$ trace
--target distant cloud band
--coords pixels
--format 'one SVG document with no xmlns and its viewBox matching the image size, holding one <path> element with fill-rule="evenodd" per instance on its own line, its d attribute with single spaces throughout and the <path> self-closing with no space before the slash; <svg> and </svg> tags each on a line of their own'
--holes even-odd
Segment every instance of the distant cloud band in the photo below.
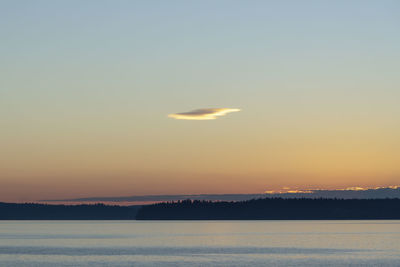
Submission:
<svg viewBox="0 0 400 267">
<path fill-rule="evenodd" d="M 199 109 L 187 112 L 169 114 L 168 117 L 181 120 L 213 120 L 232 112 L 236 112 L 240 111 L 240 109 L 230 108 L 208 108 L 204 109 Z"/>
</svg>

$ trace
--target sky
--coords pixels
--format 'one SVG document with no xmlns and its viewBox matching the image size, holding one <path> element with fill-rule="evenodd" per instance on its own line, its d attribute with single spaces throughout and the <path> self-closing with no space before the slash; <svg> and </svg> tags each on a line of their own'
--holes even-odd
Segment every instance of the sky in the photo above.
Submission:
<svg viewBox="0 0 400 267">
<path fill-rule="evenodd" d="M 0 201 L 25 201 L 103 196 L 187 194 L 260 193 L 281 188 L 334 188 L 387 186 L 400 184 L 400 1 L 367 1 L 223 1 L 15 1 L 1 0 L 0 5 Z"/>
</svg>

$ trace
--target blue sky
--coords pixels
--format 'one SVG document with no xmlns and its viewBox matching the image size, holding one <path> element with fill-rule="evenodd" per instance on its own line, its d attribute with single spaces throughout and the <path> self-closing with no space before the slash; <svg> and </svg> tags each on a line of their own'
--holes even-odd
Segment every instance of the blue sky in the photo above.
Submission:
<svg viewBox="0 0 400 267">
<path fill-rule="evenodd" d="M 400 80 L 398 73 L 400 66 L 400 3 L 396 1 L 0 1 L 0 143 L 3 152 L 0 156 L 0 177 L 12 195 L 26 195 L 17 185 L 49 186 L 33 195 L 43 198 L 51 197 L 49 191 L 59 194 L 71 178 L 77 186 L 68 186 L 66 197 L 108 192 L 111 183 L 112 194 L 194 193 L 259 192 L 285 185 L 342 187 L 351 186 L 389 185 L 397 182 L 400 172 L 398 165 L 399 151 Z M 168 119 L 167 114 L 185 112 L 203 108 L 239 108 L 243 111 L 209 122 L 185 122 Z M 87 189 L 95 181 L 100 184 L 95 188 Z M 167 184 L 183 184 L 178 188 Z"/>
</svg>

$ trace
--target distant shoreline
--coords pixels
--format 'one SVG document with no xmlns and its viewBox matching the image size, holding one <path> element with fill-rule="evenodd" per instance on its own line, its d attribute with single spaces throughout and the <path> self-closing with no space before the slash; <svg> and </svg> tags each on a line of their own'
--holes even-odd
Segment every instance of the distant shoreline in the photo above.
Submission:
<svg viewBox="0 0 400 267">
<path fill-rule="evenodd" d="M 326 199 L 322 198 L 318 199 L 311 199 L 303 198 L 295 199 L 273 198 L 265 198 L 244 201 L 228 202 L 194 201 L 189 200 L 176 202 L 162 203 L 144 206 L 137 211 L 136 220 L 381 220 L 400 219 L 400 199 Z"/>
<path fill-rule="evenodd" d="M 395 220 L 400 219 L 400 198 L 384 199 L 310 199 L 305 198 L 297 199 L 271 198 L 264 198 L 242 201 L 224 201 L 214 202 L 210 201 L 188 200 L 173 202 L 166 202 L 148 205 L 124 206 L 117 205 L 93 204 L 61 205 L 30 203 L 8 203 L 0 202 L 0 220 Z"/>
<path fill-rule="evenodd" d="M 8 203 L 0 202 L 0 220 L 134 220 L 136 216 L 137 210 L 142 206 L 126 206 L 98 204 L 87 204 L 67 205 L 59 204 L 55 205 L 51 204 L 25 203 Z"/>
</svg>

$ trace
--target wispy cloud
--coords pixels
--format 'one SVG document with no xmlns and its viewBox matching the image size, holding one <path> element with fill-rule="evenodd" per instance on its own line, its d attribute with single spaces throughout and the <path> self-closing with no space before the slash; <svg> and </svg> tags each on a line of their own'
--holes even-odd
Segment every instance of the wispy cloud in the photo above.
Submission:
<svg viewBox="0 0 400 267">
<path fill-rule="evenodd" d="M 203 109 L 199 109 L 187 112 L 169 114 L 168 117 L 181 120 L 213 120 L 232 112 L 236 112 L 240 111 L 240 109 L 234 108 L 207 108 Z"/>
</svg>

